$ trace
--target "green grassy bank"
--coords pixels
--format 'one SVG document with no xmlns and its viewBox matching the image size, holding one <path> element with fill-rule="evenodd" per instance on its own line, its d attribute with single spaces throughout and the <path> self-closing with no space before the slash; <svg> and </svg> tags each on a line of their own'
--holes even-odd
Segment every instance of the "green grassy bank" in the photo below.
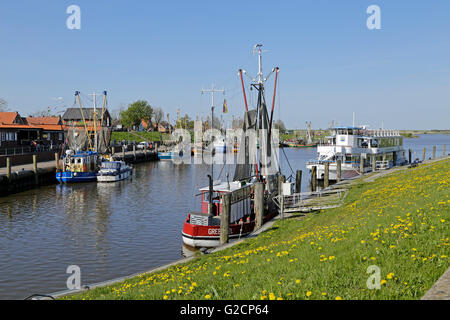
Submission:
<svg viewBox="0 0 450 320">
<path fill-rule="evenodd" d="M 342 207 L 309 214 L 305 216 L 298 215 L 290 219 L 279 221 L 269 230 L 257 237 L 220 252 L 201 256 L 185 264 L 174 266 L 160 272 L 142 275 L 127 281 L 66 298 L 74 299 L 339 299 L 420 299 L 449 266 L 450 174 L 450 159 L 424 165 L 417 168 L 401 170 L 369 182 L 357 182 L 349 192 Z M 381 290 L 368 290 L 366 283 L 371 274 L 367 273 L 368 266 L 377 265 L 381 272 Z"/>
<path fill-rule="evenodd" d="M 129 141 L 136 141 L 137 143 L 145 141 L 152 141 L 150 142 L 165 140 L 170 140 L 172 135 L 168 134 L 164 134 L 157 132 L 136 132 L 132 133 L 124 132 L 112 132 L 111 137 L 111 141 L 116 140 L 119 144 L 122 140 Z"/>
</svg>

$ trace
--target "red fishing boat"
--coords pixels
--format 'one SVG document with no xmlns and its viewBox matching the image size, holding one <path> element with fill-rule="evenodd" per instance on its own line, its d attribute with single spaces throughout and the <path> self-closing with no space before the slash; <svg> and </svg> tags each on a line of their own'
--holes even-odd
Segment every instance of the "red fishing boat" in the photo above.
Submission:
<svg viewBox="0 0 450 320">
<path fill-rule="evenodd" d="M 264 182 L 264 199 L 265 207 L 262 222 L 266 223 L 277 215 L 278 210 L 272 199 L 278 193 L 277 186 L 277 177 L 281 173 L 274 147 L 278 147 L 278 141 L 274 141 L 272 134 L 272 124 L 277 80 L 279 69 L 275 67 L 267 77 L 263 77 L 261 63 L 262 45 L 255 45 L 259 58 L 259 70 L 257 78 L 252 79 L 251 86 L 258 91 L 258 103 L 256 109 L 248 110 L 243 78 L 244 70 L 239 70 L 244 96 L 245 110 L 243 130 L 245 134 L 249 130 L 260 130 L 258 138 L 251 142 L 249 138 L 244 134 L 241 139 L 234 176 L 232 182 L 213 181 L 213 169 L 209 177 L 209 186 L 200 188 L 200 195 L 201 207 L 200 212 L 189 212 L 184 223 L 182 234 L 184 244 L 193 247 L 217 247 L 220 243 L 220 230 L 222 207 L 222 196 L 228 193 L 232 194 L 230 214 L 229 239 L 245 237 L 254 231 L 256 225 L 253 194 L 253 185 L 257 182 Z M 270 118 L 267 109 L 264 94 L 264 84 L 272 73 L 275 73 L 274 93 Z"/>
</svg>

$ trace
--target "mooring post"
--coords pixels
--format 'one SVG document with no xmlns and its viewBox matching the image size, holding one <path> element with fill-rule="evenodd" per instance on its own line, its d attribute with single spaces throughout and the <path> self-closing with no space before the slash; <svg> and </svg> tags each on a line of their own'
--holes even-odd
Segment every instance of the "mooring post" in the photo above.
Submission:
<svg viewBox="0 0 450 320">
<path fill-rule="evenodd" d="M 432 157 L 433 160 L 436 159 L 436 146 L 433 146 L 433 159 Z"/>
<path fill-rule="evenodd" d="M 447 157 L 446 156 L 446 145 L 443 145 L 443 158 Z"/>
<path fill-rule="evenodd" d="M 342 171 L 342 162 L 339 158 L 337 161 L 336 167 L 337 165 L 337 182 L 341 182 L 342 178 L 341 169 Z"/>
<path fill-rule="evenodd" d="M 412 151 L 410 148 L 408 152 L 409 156 L 409 164 L 413 163 L 412 162 Z"/>
<path fill-rule="evenodd" d="M 324 181 L 324 188 L 328 188 L 329 186 L 329 171 L 330 165 L 328 161 L 327 163 L 325 163 Z"/>
<path fill-rule="evenodd" d="M 122 155 L 123 159 L 122 159 L 125 163 L 125 159 L 126 151 L 125 149 L 126 149 L 124 145 L 122 147 Z"/>
<path fill-rule="evenodd" d="M 227 193 L 222 195 L 222 211 L 220 215 L 221 224 L 220 225 L 220 244 L 222 245 L 228 243 L 229 237 L 229 226 L 230 222 L 231 204 L 231 193 Z"/>
<path fill-rule="evenodd" d="M 113 157 L 115 153 L 115 149 L 114 145 L 111 149 L 111 156 Z"/>
<path fill-rule="evenodd" d="M 55 154 L 55 164 L 56 172 L 59 172 L 60 171 L 59 160 L 59 155 L 57 151 Z"/>
<path fill-rule="evenodd" d="M 423 153 L 423 158 L 422 162 L 424 162 L 426 158 L 426 149 L 424 146 Z"/>
<path fill-rule="evenodd" d="M 374 154 L 373 153 L 371 157 L 372 163 L 372 172 L 375 172 L 376 170 L 376 155 Z"/>
<path fill-rule="evenodd" d="M 301 188 L 302 174 L 302 170 L 297 170 L 296 175 L 296 193 L 301 193 Z"/>
<path fill-rule="evenodd" d="M 313 166 L 311 169 L 311 191 L 314 192 L 316 191 L 317 185 L 317 166 Z"/>
<path fill-rule="evenodd" d="M 9 157 L 8 156 L 6 160 L 7 166 L 7 175 L 9 181 L 11 178 L 11 158 Z"/>
<path fill-rule="evenodd" d="M 260 182 L 256 182 L 254 186 L 254 207 L 256 223 L 255 226 L 255 230 L 261 228 L 262 224 L 263 224 L 264 206 L 264 184 Z"/>
<path fill-rule="evenodd" d="M 360 157 L 360 175 L 364 175 L 364 157 L 363 159 L 361 155 Z"/>
<path fill-rule="evenodd" d="M 35 183 L 37 186 L 39 182 L 38 179 L 37 162 L 37 155 L 33 155 L 33 170 L 35 177 Z"/>
<path fill-rule="evenodd" d="M 133 144 L 133 152 L 135 162 L 137 158 L 136 155 L 136 146 L 137 145 Z"/>
</svg>

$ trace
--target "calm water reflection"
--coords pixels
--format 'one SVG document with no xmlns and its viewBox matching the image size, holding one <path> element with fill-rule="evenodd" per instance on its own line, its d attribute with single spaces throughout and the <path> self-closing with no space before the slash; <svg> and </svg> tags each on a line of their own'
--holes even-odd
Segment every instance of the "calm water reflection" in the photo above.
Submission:
<svg viewBox="0 0 450 320">
<path fill-rule="evenodd" d="M 83 284 L 90 284 L 146 270 L 182 258 L 181 228 L 187 211 L 199 209 L 197 194 L 198 187 L 207 185 L 206 176 L 211 168 L 201 165 L 184 165 L 176 166 L 168 162 L 140 164 L 135 167 L 133 179 L 113 184 L 99 184 L 93 183 L 67 186 L 63 185 L 45 187 L 0 199 L 0 299 L 23 298 L 34 293 L 49 293 L 65 289 L 67 267 L 74 264 L 81 267 Z M 306 161 L 316 157 L 316 149 L 285 149 L 290 164 L 280 152 L 282 172 L 288 177 L 298 169 L 304 170 L 303 190 L 307 189 L 308 175 L 305 169 Z M 431 156 L 431 146 L 437 144 L 441 155 L 444 142 L 449 150 L 450 136 L 435 136 L 430 135 L 415 139 L 406 139 L 405 144 L 421 156 L 423 147 L 428 147 Z M 221 173 L 223 179 L 228 171 L 232 177 L 233 168 L 216 166 L 216 178 Z"/>
</svg>

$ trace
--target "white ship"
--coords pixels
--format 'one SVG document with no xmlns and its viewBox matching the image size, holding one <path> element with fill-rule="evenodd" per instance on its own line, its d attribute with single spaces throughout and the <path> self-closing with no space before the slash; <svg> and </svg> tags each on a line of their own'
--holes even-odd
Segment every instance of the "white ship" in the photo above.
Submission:
<svg viewBox="0 0 450 320">
<path fill-rule="evenodd" d="M 317 179 L 320 180 L 324 179 L 325 169 L 325 164 L 329 162 L 329 180 L 337 180 L 337 161 L 341 159 L 341 179 L 349 179 L 360 174 L 360 166 L 361 158 L 364 162 L 364 172 L 368 172 L 372 170 L 374 161 L 377 169 L 386 169 L 395 166 L 403 165 L 407 162 L 403 145 L 403 138 L 398 131 L 392 130 L 368 130 L 364 127 L 336 127 L 332 129 L 332 135 L 326 138 L 318 145 L 318 159 L 307 162 L 307 168 L 311 170 L 315 165 L 317 172 Z"/>
</svg>

